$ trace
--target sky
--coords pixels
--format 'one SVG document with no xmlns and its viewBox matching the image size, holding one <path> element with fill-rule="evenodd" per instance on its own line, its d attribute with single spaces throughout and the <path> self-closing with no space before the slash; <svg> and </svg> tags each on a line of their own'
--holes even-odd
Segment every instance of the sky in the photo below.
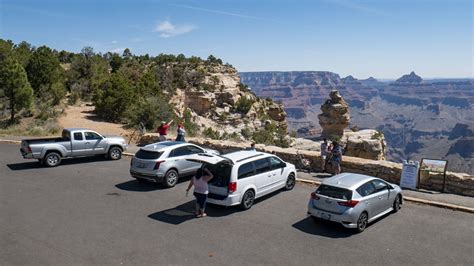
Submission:
<svg viewBox="0 0 474 266">
<path fill-rule="evenodd" d="M 191 55 L 207 58 L 211 54 L 234 66 L 239 72 L 254 71 L 331 71 L 343 76 L 351 75 L 357 78 L 367 78 L 371 76 L 382 79 L 393 79 L 414 71 L 424 78 L 474 78 L 473 15 L 473 0 L 467 0 L 251 0 L 176 0 L 138 0 L 132 1 L 114 0 L 0 0 L 0 38 L 17 42 L 26 41 L 35 46 L 46 45 L 54 49 L 78 52 L 85 46 L 92 46 L 96 52 L 121 52 L 128 47 L 136 55 L 147 53 L 154 56 L 163 53 Z"/>
</svg>

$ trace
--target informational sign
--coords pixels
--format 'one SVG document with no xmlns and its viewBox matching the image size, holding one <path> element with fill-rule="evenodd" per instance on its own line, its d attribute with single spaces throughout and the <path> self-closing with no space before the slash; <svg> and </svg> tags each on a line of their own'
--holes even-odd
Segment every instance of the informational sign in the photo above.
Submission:
<svg viewBox="0 0 474 266">
<path fill-rule="evenodd" d="M 430 172 L 443 173 L 445 173 L 447 164 L 447 161 L 445 160 L 429 159 L 423 158 L 422 161 L 421 166 L 421 170 L 426 170 Z"/>
<path fill-rule="evenodd" d="M 418 175 L 420 164 L 418 161 L 408 161 L 404 160 L 400 182 L 400 185 L 402 188 L 417 189 Z"/>
<path fill-rule="evenodd" d="M 430 177 L 431 173 L 439 173 L 443 174 L 443 180 L 442 191 L 444 192 L 446 188 L 446 173 L 448 161 L 446 160 L 434 159 L 422 158 L 420 167 L 420 171 L 428 174 L 428 178 Z"/>
</svg>

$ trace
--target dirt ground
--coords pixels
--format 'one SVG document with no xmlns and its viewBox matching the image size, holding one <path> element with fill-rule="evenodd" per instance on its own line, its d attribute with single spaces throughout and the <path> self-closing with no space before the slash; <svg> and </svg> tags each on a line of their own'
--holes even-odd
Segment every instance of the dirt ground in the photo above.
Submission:
<svg viewBox="0 0 474 266">
<path fill-rule="evenodd" d="M 106 122 L 98 118 L 93 113 L 94 107 L 86 104 L 81 104 L 83 105 L 70 106 L 65 110 L 65 114 L 58 119 L 58 123 L 61 128 L 75 127 L 86 128 L 94 130 L 102 134 L 107 135 L 119 135 L 123 136 L 127 138 L 132 134 L 134 130 L 125 129 L 122 124 L 118 124 L 114 123 Z"/>
</svg>

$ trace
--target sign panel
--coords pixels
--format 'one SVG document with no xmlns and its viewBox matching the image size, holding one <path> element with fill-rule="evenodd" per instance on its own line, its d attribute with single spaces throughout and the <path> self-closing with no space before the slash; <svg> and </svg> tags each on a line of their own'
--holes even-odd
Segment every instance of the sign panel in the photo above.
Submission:
<svg viewBox="0 0 474 266">
<path fill-rule="evenodd" d="M 414 161 L 408 161 L 404 160 L 403 165 L 402 172 L 400 180 L 400 187 L 404 188 L 415 189 L 417 188 L 418 176 L 418 172 L 420 165 L 418 161 L 412 162 Z"/>
</svg>

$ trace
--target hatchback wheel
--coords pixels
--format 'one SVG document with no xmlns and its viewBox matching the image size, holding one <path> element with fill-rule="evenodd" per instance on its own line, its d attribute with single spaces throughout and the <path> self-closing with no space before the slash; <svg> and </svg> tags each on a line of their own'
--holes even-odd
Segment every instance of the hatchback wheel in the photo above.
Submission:
<svg viewBox="0 0 474 266">
<path fill-rule="evenodd" d="M 359 233 L 364 231 L 366 229 L 368 222 L 368 214 L 365 212 L 363 212 L 359 217 L 357 223 L 357 230 Z"/>
<path fill-rule="evenodd" d="M 393 204 L 393 212 L 395 213 L 399 211 L 401 207 L 400 205 L 401 199 L 400 195 L 397 195 L 397 196 Z"/>
<path fill-rule="evenodd" d="M 254 190 L 247 190 L 244 194 L 242 198 L 241 207 L 245 210 L 249 209 L 253 205 L 255 198 L 255 193 L 252 191 Z"/>
<path fill-rule="evenodd" d="M 61 158 L 59 154 L 55 152 L 51 152 L 47 154 L 44 159 L 44 164 L 45 164 L 49 167 L 54 167 L 60 164 L 61 160 Z"/>
<path fill-rule="evenodd" d="M 178 174 L 176 170 L 169 170 L 166 174 L 164 179 L 163 182 L 164 186 L 170 188 L 170 187 L 174 187 L 177 183 L 178 179 Z"/>
<path fill-rule="evenodd" d="M 296 181 L 295 176 L 292 172 L 288 177 L 285 185 L 285 190 L 292 190 L 294 188 L 295 184 Z"/>
</svg>

